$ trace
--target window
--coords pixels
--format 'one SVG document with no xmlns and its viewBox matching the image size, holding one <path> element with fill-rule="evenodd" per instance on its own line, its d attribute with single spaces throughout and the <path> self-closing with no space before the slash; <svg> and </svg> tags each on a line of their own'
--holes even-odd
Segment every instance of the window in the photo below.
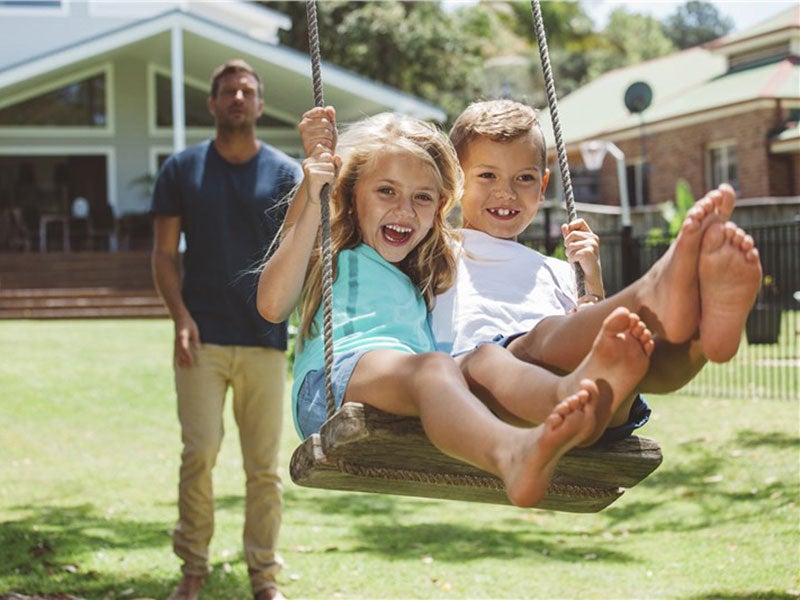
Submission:
<svg viewBox="0 0 800 600">
<path fill-rule="evenodd" d="M 626 165 L 626 172 L 629 201 L 631 206 L 643 206 L 650 203 L 649 170 L 649 163 L 642 161 Z"/>
<path fill-rule="evenodd" d="M 68 9 L 67 5 L 69 0 L 0 0 L 0 13 L 8 14 L 34 16 L 64 16 L 68 13 Z"/>
<path fill-rule="evenodd" d="M 721 183 L 726 182 L 730 184 L 735 190 L 739 191 L 738 170 L 738 162 L 737 149 L 735 143 L 713 146 L 708 149 L 708 172 L 709 188 L 717 188 Z"/>
<path fill-rule="evenodd" d="M 37 9 L 42 8 L 47 9 L 51 9 L 55 8 L 60 9 L 62 6 L 62 0 L 0 0 L 0 8 L 32 8 Z"/>
<path fill-rule="evenodd" d="M 185 122 L 187 127 L 214 128 L 214 121 L 212 115 L 208 112 L 207 101 L 209 91 L 208 87 L 200 88 L 194 85 L 184 84 Z M 156 128 L 171 128 L 173 124 L 172 107 L 172 93 L 171 80 L 169 76 L 159 73 L 155 74 L 156 87 Z M 282 121 L 262 113 L 256 124 L 260 127 L 267 127 L 294 128 L 294 124 Z"/>
<path fill-rule="evenodd" d="M 106 102 L 106 74 L 97 74 L 0 109 L 0 126 L 13 127 L 105 127 L 107 123 Z"/>
</svg>

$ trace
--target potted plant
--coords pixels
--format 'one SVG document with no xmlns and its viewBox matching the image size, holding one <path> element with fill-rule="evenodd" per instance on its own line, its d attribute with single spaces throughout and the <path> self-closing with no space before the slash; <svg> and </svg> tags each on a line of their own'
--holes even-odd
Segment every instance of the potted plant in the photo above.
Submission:
<svg viewBox="0 0 800 600">
<path fill-rule="evenodd" d="M 748 317 L 746 324 L 746 335 L 749 344 L 775 344 L 779 340 L 782 313 L 779 300 L 779 291 L 772 275 L 765 275 L 755 304 Z"/>
</svg>

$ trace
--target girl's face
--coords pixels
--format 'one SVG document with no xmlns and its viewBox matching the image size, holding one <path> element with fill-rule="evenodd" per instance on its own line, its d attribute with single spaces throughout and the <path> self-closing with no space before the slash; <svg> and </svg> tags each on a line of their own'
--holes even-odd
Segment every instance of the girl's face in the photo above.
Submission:
<svg viewBox="0 0 800 600">
<path fill-rule="evenodd" d="M 535 218 L 547 184 L 549 173 L 541 164 L 540 147 L 533 135 L 521 137 L 509 142 L 496 142 L 486 138 L 478 138 L 469 142 L 461 162 L 465 177 L 464 192 L 461 203 L 464 227 L 484 232 L 496 238 L 514 240 Z"/>
<path fill-rule="evenodd" d="M 375 159 L 370 169 L 363 171 L 354 188 L 354 203 L 360 231 L 364 242 L 375 250 L 389 263 L 399 263 L 425 238 L 432 227 L 441 201 L 437 179 L 432 168 L 419 158 L 404 150 L 392 149 L 380 153 Z"/>
</svg>

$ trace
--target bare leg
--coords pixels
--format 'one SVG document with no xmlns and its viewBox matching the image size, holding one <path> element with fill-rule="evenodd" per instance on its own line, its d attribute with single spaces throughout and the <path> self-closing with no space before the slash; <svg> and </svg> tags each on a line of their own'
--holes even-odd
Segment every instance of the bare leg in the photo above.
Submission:
<svg viewBox="0 0 800 600">
<path fill-rule="evenodd" d="M 589 353 L 573 372 L 560 377 L 541 367 L 517 360 L 506 349 L 493 345 L 484 345 L 472 352 L 457 359 L 471 390 L 504 420 L 525 426 L 537 425 L 543 422 L 560 400 L 589 380 L 598 386 L 599 396 L 595 412 L 598 423 L 587 444 L 595 442 L 608 425 L 619 425 L 626 422 L 634 398 L 633 391 L 647 370 L 654 345 L 650 332 L 638 316 L 620 306 L 605 319 Z"/>
<path fill-rule="evenodd" d="M 713 362 L 727 362 L 737 353 L 746 318 L 755 301 L 761 283 L 762 273 L 758 252 L 751 237 L 731 222 L 711 224 L 703 238 L 699 262 L 700 292 L 702 310 L 700 322 L 700 338 L 705 355 Z"/>
<path fill-rule="evenodd" d="M 583 441 L 595 428 L 594 409 L 598 390 L 589 382 L 563 403 L 559 404 L 541 426 L 531 429 L 516 427 L 500 420 L 476 397 L 470 392 L 459 368 L 451 357 L 440 352 L 415 355 L 386 350 L 376 350 L 362 357 L 355 369 L 346 390 L 345 401 L 363 402 L 395 414 L 419 416 L 427 436 L 440 451 L 498 476 L 505 482 L 509 499 L 518 506 L 533 506 L 544 496 L 557 460 L 571 448 Z"/>
<path fill-rule="evenodd" d="M 575 369 L 589 351 L 604 320 L 616 307 L 624 307 L 638 314 L 655 336 L 677 344 L 684 343 L 696 335 L 700 321 L 700 297 L 697 267 L 704 230 L 712 223 L 721 221 L 716 211 L 726 196 L 716 190 L 697 202 L 688 213 L 677 239 L 663 257 L 641 278 L 610 298 L 573 313 L 545 318 L 531 331 L 513 341 L 509 347 L 513 354 L 522 360 L 564 372 L 569 372 Z"/>
<path fill-rule="evenodd" d="M 593 407 L 594 396 L 589 389 L 581 389 L 558 404 L 542 425 L 532 430 L 536 438 L 528 437 L 529 450 L 525 452 L 501 456 L 508 461 L 502 470 L 507 474 L 503 478 L 506 483 L 507 493 L 513 504 L 524 507 L 533 507 L 544 497 L 555 467 L 562 456 L 589 435 L 594 426 Z"/>
<path fill-rule="evenodd" d="M 703 352 L 699 337 L 680 344 L 673 344 L 662 339 L 656 340 L 654 350 L 651 356 L 650 367 L 637 388 L 639 393 L 648 393 L 665 394 L 679 390 L 691 381 L 702 369 L 708 361 Z"/>
<path fill-rule="evenodd" d="M 634 390 L 641 380 L 649 366 L 654 343 L 650 332 L 636 314 L 621 307 L 616 309 L 606 318 L 590 352 L 581 364 L 571 375 L 564 377 L 564 384 L 574 389 L 574 385 L 570 380 L 576 376 L 590 379 L 597 384 L 600 396 L 597 411 L 597 423 L 594 433 L 585 440 L 581 445 L 590 445 L 598 440 L 609 425 L 620 425 L 626 422 L 635 397 Z"/>
</svg>

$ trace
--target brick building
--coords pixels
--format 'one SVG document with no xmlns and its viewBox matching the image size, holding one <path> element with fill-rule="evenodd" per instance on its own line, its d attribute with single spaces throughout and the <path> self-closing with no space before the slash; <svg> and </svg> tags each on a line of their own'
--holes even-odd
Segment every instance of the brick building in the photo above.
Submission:
<svg viewBox="0 0 800 600">
<path fill-rule="evenodd" d="M 740 33 L 676 53 L 606 73 L 559 101 L 559 114 L 569 158 L 576 202 L 587 203 L 587 211 L 608 212 L 590 205 L 620 206 L 621 188 L 618 174 L 623 162 L 629 201 L 638 233 L 652 225 L 652 219 L 642 216 L 657 214 L 656 205 L 673 199 L 677 179 L 686 179 L 696 197 L 725 180 L 736 188 L 742 206 L 785 206 L 784 214 L 796 214 L 800 209 L 800 6 L 795 6 L 766 21 Z M 604 155 L 600 168 L 588 168 L 580 149 L 589 143 L 597 147 L 616 147 L 625 157 L 615 159 L 611 152 Z M 631 111 L 625 100 L 627 92 L 647 106 L 639 112 Z M 553 187 L 553 196 L 562 197 L 559 183 Z M 558 171 L 553 149 L 551 170 Z M 762 211 L 762 216 L 775 216 L 775 211 Z"/>
</svg>

